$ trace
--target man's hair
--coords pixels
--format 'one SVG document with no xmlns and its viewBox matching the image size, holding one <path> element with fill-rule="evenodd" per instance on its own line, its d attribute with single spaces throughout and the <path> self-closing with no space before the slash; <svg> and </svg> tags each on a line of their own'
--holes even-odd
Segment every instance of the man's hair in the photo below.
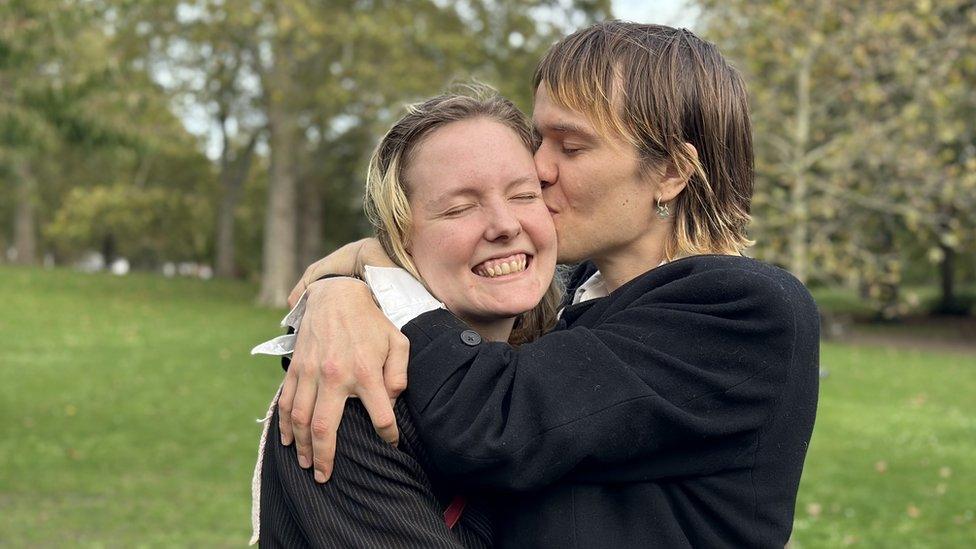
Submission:
<svg viewBox="0 0 976 549">
<path fill-rule="evenodd" d="M 705 253 L 739 253 L 752 243 L 747 237 L 754 173 L 751 127 L 746 89 L 741 75 L 725 60 L 716 47 L 686 30 L 664 26 L 612 21 L 600 23 L 579 31 L 556 43 L 539 63 L 534 78 L 534 89 L 543 84 L 557 105 L 585 116 L 604 137 L 621 136 L 637 149 L 642 170 L 660 170 L 670 162 L 683 173 L 692 173 L 686 187 L 671 204 L 675 228 L 665 250 L 666 258 Z M 689 143 L 697 149 L 697 161 L 684 144 Z"/>
<path fill-rule="evenodd" d="M 419 280 L 423 281 L 406 248 L 412 224 L 412 213 L 409 205 L 410 183 L 405 176 L 419 146 L 435 131 L 452 122 L 482 118 L 503 124 L 516 134 L 530 152 L 534 147 L 534 136 L 530 124 L 523 113 L 512 103 L 487 86 L 479 84 L 469 84 L 458 88 L 457 92 L 440 95 L 419 103 L 408 105 L 406 114 L 391 127 L 381 140 L 371 156 L 367 174 L 364 208 L 378 239 L 389 257 Z M 555 276 L 541 302 L 533 309 L 519 316 L 509 340 L 513 344 L 520 344 L 534 339 L 555 325 L 557 308 L 562 298 L 562 288 Z"/>
</svg>

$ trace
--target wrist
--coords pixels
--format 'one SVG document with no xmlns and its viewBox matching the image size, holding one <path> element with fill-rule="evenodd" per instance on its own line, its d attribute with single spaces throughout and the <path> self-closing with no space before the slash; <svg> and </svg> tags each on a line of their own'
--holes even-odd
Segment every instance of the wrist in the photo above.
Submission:
<svg viewBox="0 0 976 549">
<path fill-rule="evenodd" d="M 366 274 L 365 270 L 367 266 L 374 267 L 400 267 L 392 261 L 377 238 L 368 238 L 362 240 L 356 259 L 356 273 L 365 280 Z"/>
<path fill-rule="evenodd" d="M 344 274 L 337 274 L 331 273 L 320 276 L 308 285 L 307 289 L 310 293 L 317 293 L 318 290 L 327 286 L 336 286 L 345 285 L 346 288 L 368 287 L 364 279 L 354 275 Z"/>
</svg>

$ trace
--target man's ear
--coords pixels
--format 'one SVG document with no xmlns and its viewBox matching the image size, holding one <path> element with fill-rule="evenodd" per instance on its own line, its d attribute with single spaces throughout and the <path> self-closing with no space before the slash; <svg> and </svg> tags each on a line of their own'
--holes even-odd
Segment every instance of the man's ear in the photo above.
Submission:
<svg viewBox="0 0 976 549">
<path fill-rule="evenodd" d="M 659 182 L 658 189 L 658 193 L 656 199 L 663 203 L 667 203 L 673 200 L 683 191 L 694 172 L 698 157 L 697 149 L 691 144 L 686 142 L 684 145 L 687 157 L 684 159 L 675 159 L 668 163 L 662 178 Z"/>
</svg>

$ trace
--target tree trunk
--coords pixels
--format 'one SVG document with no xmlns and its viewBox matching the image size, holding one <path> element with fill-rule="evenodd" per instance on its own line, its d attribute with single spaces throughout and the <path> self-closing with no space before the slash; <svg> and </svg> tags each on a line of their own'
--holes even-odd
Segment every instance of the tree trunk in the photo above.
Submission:
<svg viewBox="0 0 976 549">
<path fill-rule="evenodd" d="M 270 146 L 269 195 L 263 242 L 263 260 L 261 286 L 258 300 L 261 304 L 277 307 L 285 307 L 291 286 L 296 282 L 295 268 L 296 262 L 296 184 L 291 159 L 294 152 L 292 142 L 295 131 L 295 122 L 293 114 L 287 107 L 287 91 L 291 77 L 287 50 L 279 39 L 274 52 L 274 63 L 269 73 L 270 77 L 263 82 L 266 99 Z"/>
<path fill-rule="evenodd" d="M 37 255 L 36 244 L 36 209 L 35 205 L 36 181 L 28 165 L 24 162 L 19 162 L 17 166 L 16 208 L 15 213 L 14 235 L 15 263 L 26 265 L 35 264 Z"/>
<path fill-rule="evenodd" d="M 965 309 L 956 302 L 954 274 L 955 276 L 956 250 L 953 248 L 940 243 L 940 247 L 943 253 L 943 257 L 940 263 L 941 285 L 941 302 L 939 308 L 939 312 L 950 314 L 954 314 L 965 313 Z"/>
<path fill-rule="evenodd" d="M 215 276 L 223 278 L 232 278 L 236 276 L 235 247 L 235 211 L 240 199 L 241 190 L 244 182 L 248 176 L 258 135 L 257 131 L 251 138 L 245 148 L 240 151 L 235 159 L 231 161 L 227 149 L 230 143 L 225 140 L 225 151 L 222 155 L 221 172 L 219 176 L 221 197 L 218 207 L 215 245 L 216 249 L 215 268 Z"/>
<path fill-rule="evenodd" d="M 812 53 L 808 53 L 801 62 L 798 70 L 796 87 L 797 97 L 797 107 L 795 125 L 795 132 L 793 138 L 794 151 L 792 163 L 793 180 L 790 192 L 790 206 L 792 222 L 789 239 L 790 251 L 790 271 L 802 282 L 807 282 L 808 272 L 808 221 L 809 223 L 807 169 L 804 165 L 804 159 L 808 146 L 811 111 L 810 104 L 810 76 L 813 58 Z"/>
<path fill-rule="evenodd" d="M 306 267 L 322 257 L 323 247 L 323 222 L 322 218 L 323 212 L 322 195 L 320 187 L 320 181 L 311 177 L 305 177 L 302 182 L 300 216 L 299 221 L 298 272 L 303 272 Z"/>
</svg>

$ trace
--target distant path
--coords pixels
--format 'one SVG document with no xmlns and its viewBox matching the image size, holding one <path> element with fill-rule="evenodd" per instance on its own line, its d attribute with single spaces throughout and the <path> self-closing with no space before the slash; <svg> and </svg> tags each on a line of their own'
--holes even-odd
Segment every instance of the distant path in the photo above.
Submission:
<svg viewBox="0 0 976 549">
<path fill-rule="evenodd" d="M 856 323 L 847 326 L 844 334 L 829 341 L 855 345 L 869 345 L 908 349 L 915 349 L 976 355 L 976 317 L 919 317 L 906 319 L 895 323 Z"/>
</svg>

